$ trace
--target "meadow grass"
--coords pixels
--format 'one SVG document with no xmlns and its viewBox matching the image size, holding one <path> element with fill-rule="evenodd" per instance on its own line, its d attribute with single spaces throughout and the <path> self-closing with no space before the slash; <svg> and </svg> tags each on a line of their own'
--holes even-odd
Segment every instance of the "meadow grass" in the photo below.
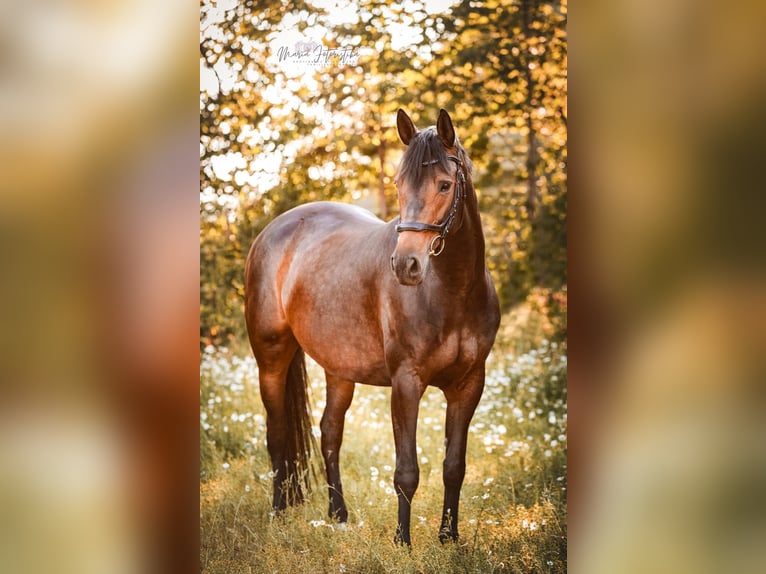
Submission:
<svg viewBox="0 0 766 574">
<path fill-rule="evenodd" d="M 500 336 L 488 363 L 485 391 L 469 430 L 466 478 L 461 493 L 460 542 L 443 545 L 437 541 L 443 491 L 441 468 L 443 455 L 445 399 L 438 389 L 428 389 L 421 402 L 418 427 L 420 484 L 412 505 L 412 549 L 401 548 L 393 544 L 397 502 L 393 488 L 394 446 L 390 420 L 390 389 L 358 385 L 347 418 L 340 466 L 350 518 L 345 526 L 327 519 L 327 490 L 317 456 L 318 483 L 307 502 L 276 516 L 271 510 L 271 473 L 265 442 L 265 416 L 258 394 L 257 369 L 253 358 L 210 348 L 204 351 L 201 364 L 200 516 L 201 526 L 200 569 L 207 574 L 329 572 L 369 573 L 388 572 L 566 572 L 566 348 L 538 337 L 527 337 L 526 350 L 518 343 L 518 334 L 506 329 Z M 324 375 L 318 365 L 308 362 L 314 420 L 318 424 L 324 404 Z"/>
</svg>

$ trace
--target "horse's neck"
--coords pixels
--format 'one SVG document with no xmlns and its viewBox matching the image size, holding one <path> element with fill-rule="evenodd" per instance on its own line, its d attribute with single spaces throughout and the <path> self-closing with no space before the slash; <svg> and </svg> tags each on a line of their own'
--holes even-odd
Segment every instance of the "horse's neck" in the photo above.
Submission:
<svg viewBox="0 0 766 574">
<path fill-rule="evenodd" d="M 485 243 L 475 193 L 471 186 L 468 191 L 466 202 L 463 208 L 463 223 L 454 235 L 448 235 L 446 239 L 447 244 L 443 253 L 439 256 L 435 266 L 448 288 L 463 291 L 470 291 L 476 281 L 484 281 L 486 268 L 485 257 Z"/>
</svg>

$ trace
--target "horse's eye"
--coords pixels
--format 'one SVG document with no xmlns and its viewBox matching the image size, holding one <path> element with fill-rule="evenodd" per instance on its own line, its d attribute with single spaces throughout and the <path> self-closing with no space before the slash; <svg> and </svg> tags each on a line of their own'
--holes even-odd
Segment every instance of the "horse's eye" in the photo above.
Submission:
<svg viewBox="0 0 766 574">
<path fill-rule="evenodd" d="M 439 187 L 439 192 L 444 193 L 448 192 L 451 186 L 451 183 L 447 182 L 442 182 Z"/>
</svg>

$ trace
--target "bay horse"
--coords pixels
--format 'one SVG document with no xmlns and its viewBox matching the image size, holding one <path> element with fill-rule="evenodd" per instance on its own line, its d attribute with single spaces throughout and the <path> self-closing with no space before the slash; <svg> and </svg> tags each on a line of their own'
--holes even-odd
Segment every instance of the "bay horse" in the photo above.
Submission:
<svg viewBox="0 0 766 574">
<path fill-rule="evenodd" d="M 394 484 L 399 503 L 395 542 L 411 546 L 410 524 L 411 502 L 420 481 L 415 438 L 420 399 L 429 385 L 439 388 L 446 398 L 446 451 L 443 466 L 444 499 L 439 538 L 442 542 L 458 539 L 458 498 L 464 478 L 468 427 L 484 387 L 486 361 L 499 327 L 500 315 L 497 296 L 485 262 L 485 246 L 476 193 L 471 179 L 472 165 L 457 137 L 449 114 L 440 109 L 436 126 L 419 131 L 401 108 L 397 115 L 398 134 L 406 148 L 396 172 L 400 216 L 386 223 L 360 207 L 328 202 L 303 204 L 275 218 L 256 238 L 247 257 L 245 275 L 245 310 L 248 335 L 259 369 L 260 394 L 267 413 L 267 446 L 273 470 L 273 509 L 280 510 L 303 499 L 303 487 L 309 488 L 309 456 L 313 440 L 307 396 L 304 350 L 324 369 L 326 378 L 326 406 L 321 421 L 321 447 L 329 490 L 329 517 L 344 523 L 348 517 L 338 465 L 345 419 L 357 383 L 391 387 L 391 411 L 396 457 Z"/>
</svg>

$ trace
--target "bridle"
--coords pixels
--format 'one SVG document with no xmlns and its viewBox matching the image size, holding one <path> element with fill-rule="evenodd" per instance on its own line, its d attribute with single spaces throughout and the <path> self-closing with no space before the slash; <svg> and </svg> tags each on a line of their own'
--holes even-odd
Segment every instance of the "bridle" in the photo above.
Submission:
<svg viewBox="0 0 766 574">
<path fill-rule="evenodd" d="M 404 222 L 397 224 L 395 228 L 397 233 L 405 231 L 413 231 L 417 232 L 432 231 L 438 233 L 432 239 L 429 245 L 429 255 L 434 257 L 441 254 L 446 244 L 446 236 L 450 231 L 458 210 L 462 202 L 465 198 L 465 177 L 463 171 L 463 165 L 459 158 L 455 155 L 447 154 L 447 159 L 455 162 L 457 166 L 452 204 L 448 213 L 442 222 L 438 224 L 434 224 L 419 222 Z M 424 166 L 432 165 L 438 163 L 439 159 L 434 159 L 420 164 Z"/>
</svg>

